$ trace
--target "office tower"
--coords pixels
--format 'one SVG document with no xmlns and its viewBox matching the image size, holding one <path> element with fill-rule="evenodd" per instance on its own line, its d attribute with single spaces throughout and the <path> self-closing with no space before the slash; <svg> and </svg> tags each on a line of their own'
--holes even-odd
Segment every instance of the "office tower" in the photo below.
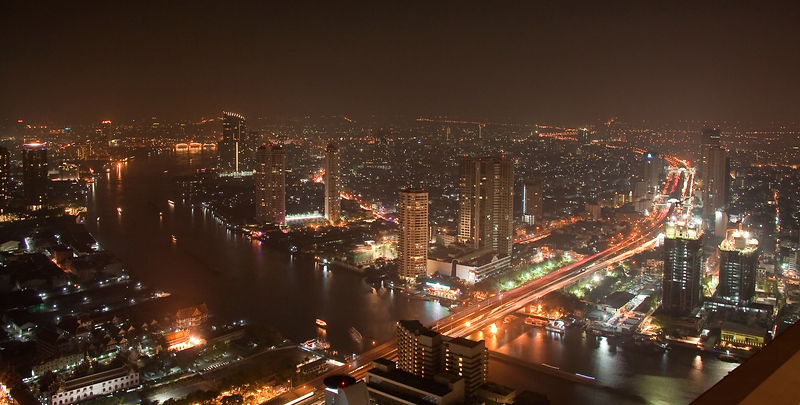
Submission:
<svg viewBox="0 0 800 405">
<path fill-rule="evenodd" d="M 487 381 L 488 375 L 488 351 L 485 346 L 485 341 L 475 341 L 463 338 L 452 338 L 443 342 L 444 352 L 444 371 L 465 378 L 465 394 L 469 396 L 473 395 L 478 389 L 482 385 Z"/>
<path fill-rule="evenodd" d="M 397 337 L 397 365 L 401 370 L 424 377 L 431 378 L 441 371 L 441 350 L 442 336 L 437 332 L 431 330 L 425 327 L 417 320 L 401 320 L 398 322 Z"/>
<path fill-rule="evenodd" d="M 529 224 L 540 223 L 543 215 L 543 183 L 535 180 L 527 180 L 523 187 L 523 221 Z"/>
<path fill-rule="evenodd" d="M 330 143 L 326 149 L 326 153 L 325 172 L 323 178 L 325 189 L 325 216 L 328 222 L 334 225 L 340 223 L 341 207 L 340 184 L 339 155 L 338 147 Z"/>
<path fill-rule="evenodd" d="M 701 143 L 701 153 L 702 153 L 700 166 L 701 172 L 704 171 L 708 160 L 708 150 L 712 147 L 721 147 L 721 134 L 719 128 L 704 128 L 702 132 Z"/>
<path fill-rule="evenodd" d="M 324 379 L 323 383 L 325 386 L 325 405 L 370 405 L 369 396 L 366 383 L 363 381 L 358 382 L 356 379 L 348 375 L 334 375 Z"/>
<path fill-rule="evenodd" d="M 511 257 L 513 242 L 513 194 L 514 176 L 513 161 L 502 157 L 491 157 L 481 158 L 463 157 L 460 163 L 459 193 L 460 209 L 460 215 L 458 227 L 460 241 L 472 244 L 475 249 L 487 249 L 497 252 L 500 257 Z"/>
<path fill-rule="evenodd" d="M 647 194 L 646 181 L 639 179 L 635 179 L 632 183 L 631 187 L 633 196 L 633 201 L 636 202 L 643 200 L 647 198 Z"/>
<path fill-rule="evenodd" d="M 662 282 L 662 289 L 663 295 L 662 306 L 664 310 L 676 314 L 687 314 L 700 305 L 702 297 L 703 257 L 702 224 L 690 219 L 686 221 L 671 221 L 667 224 L 665 234 L 665 261 Z"/>
<path fill-rule="evenodd" d="M 241 171 L 243 167 L 244 145 L 246 138 L 247 130 L 245 118 L 242 115 L 231 112 L 223 111 L 223 138 L 218 142 L 219 164 L 220 171 L 229 173 Z"/>
<path fill-rule="evenodd" d="M 750 237 L 749 232 L 731 229 L 727 232 L 726 237 L 719 246 L 720 251 L 719 282 L 716 292 L 717 296 L 731 302 L 746 304 L 755 296 L 755 289 L 759 254 L 758 247 L 758 240 Z"/>
<path fill-rule="evenodd" d="M 644 178 L 646 191 L 655 193 L 656 195 L 660 193 L 659 188 L 662 168 L 662 164 L 661 160 L 655 152 L 647 152 L 644 158 Z"/>
<path fill-rule="evenodd" d="M 588 128 L 582 128 L 577 130 L 577 139 L 580 145 L 587 145 L 591 143 L 591 132 Z"/>
<path fill-rule="evenodd" d="M 10 177 L 9 172 L 9 165 L 10 155 L 7 148 L 0 146 L 0 209 L 5 209 L 8 205 L 10 197 L 9 182 Z"/>
<path fill-rule="evenodd" d="M 727 169 L 727 153 L 725 149 L 719 146 L 712 146 L 706 151 L 707 161 L 703 171 L 703 216 L 711 216 L 718 210 L 724 209 L 727 192 L 729 185 L 728 179 L 729 175 Z"/>
<path fill-rule="evenodd" d="M 35 143 L 31 144 L 25 144 L 23 148 L 23 190 L 25 206 L 29 209 L 36 210 L 42 207 L 46 201 L 47 188 L 49 180 L 47 176 L 48 171 L 47 164 L 47 150 L 43 144 Z"/>
<path fill-rule="evenodd" d="M 421 189 L 409 189 L 399 191 L 398 217 L 399 231 L 398 237 L 397 260 L 399 264 L 399 275 L 407 280 L 414 280 L 418 277 L 427 275 L 427 253 L 429 239 L 428 218 L 428 193 Z"/>
<path fill-rule="evenodd" d="M 285 224 L 286 211 L 285 192 L 285 156 L 282 149 L 279 145 L 263 145 L 257 150 L 255 179 L 256 189 L 256 222 L 261 223 Z"/>
</svg>

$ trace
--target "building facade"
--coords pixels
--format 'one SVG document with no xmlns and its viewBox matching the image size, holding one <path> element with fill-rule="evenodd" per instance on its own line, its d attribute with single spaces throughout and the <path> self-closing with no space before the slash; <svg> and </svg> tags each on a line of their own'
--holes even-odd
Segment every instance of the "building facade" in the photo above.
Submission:
<svg viewBox="0 0 800 405">
<path fill-rule="evenodd" d="M 43 144 L 36 143 L 32 144 L 25 144 L 23 148 L 23 188 L 25 205 L 28 209 L 35 210 L 39 209 L 46 203 L 48 183 L 49 183 L 48 175 L 47 150 Z"/>
<path fill-rule="evenodd" d="M 7 148 L 0 146 L 0 210 L 4 210 L 8 206 L 10 198 L 10 188 L 9 190 L 10 178 L 9 167 L 10 155 Z"/>
<path fill-rule="evenodd" d="M 429 234 L 428 221 L 428 193 L 421 189 L 409 189 L 399 191 L 398 218 L 399 229 L 398 236 L 397 261 L 399 266 L 399 275 L 407 280 L 413 280 L 420 276 L 427 276 L 427 265 Z"/>
<path fill-rule="evenodd" d="M 398 352 L 397 366 L 402 370 L 423 377 L 431 378 L 442 370 L 441 355 L 441 350 L 442 336 L 438 333 L 426 328 L 417 320 L 402 320 L 398 322 L 397 336 Z"/>
<path fill-rule="evenodd" d="M 485 340 L 475 341 L 463 338 L 453 338 L 443 341 L 444 355 L 444 370 L 449 373 L 464 378 L 465 382 L 465 396 L 473 396 L 481 386 L 487 381 L 488 375 L 488 351 L 485 346 Z"/>
<path fill-rule="evenodd" d="M 529 224 L 538 224 L 542 222 L 543 212 L 543 183 L 535 180 L 528 180 L 523 187 L 523 221 Z"/>
<path fill-rule="evenodd" d="M 334 225 L 340 223 L 341 213 L 340 176 L 340 170 L 339 165 L 340 161 L 338 147 L 330 143 L 326 149 L 326 153 L 325 172 L 323 178 L 325 189 L 325 216 L 328 222 Z"/>
<path fill-rule="evenodd" d="M 665 255 L 662 288 L 663 293 L 662 306 L 665 311 L 676 314 L 687 314 L 700 305 L 702 300 L 703 255 L 702 224 L 694 221 L 672 221 L 666 225 L 665 238 Z"/>
<path fill-rule="evenodd" d="M 470 244 L 476 249 L 490 249 L 498 253 L 501 257 L 511 256 L 513 245 L 513 197 L 514 175 L 513 161 L 502 157 L 491 157 L 483 158 L 463 157 L 460 163 L 459 190 L 459 201 L 460 207 L 458 228 L 460 241 Z"/>
<path fill-rule="evenodd" d="M 722 146 L 711 146 L 706 152 L 707 159 L 703 169 L 702 184 L 703 190 L 702 194 L 703 210 L 704 217 L 712 217 L 717 210 L 725 209 L 725 200 L 729 187 L 727 167 L 727 152 Z"/>
<path fill-rule="evenodd" d="M 284 225 L 286 216 L 285 186 L 285 155 L 282 148 L 278 145 L 262 145 L 258 150 L 256 156 L 256 170 L 255 174 L 256 196 L 256 222 L 263 224 L 268 223 Z"/>
<path fill-rule="evenodd" d="M 224 110 L 222 119 L 223 125 L 223 138 L 219 141 L 217 147 L 219 159 L 219 171 L 226 173 L 239 172 L 244 168 L 245 144 L 247 131 L 246 120 L 242 115 Z"/>
<path fill-rule="evenodd" d="M 107 395 L 119 391 L 139 386 L 139 374 L 127 368 L 121 367 L 119 368 L 85 376 L 66 381 L 58 390 L 49 395 L 49 405 L 66 405 L 87 400 L 94 397 Z"/>
<path fill-rule="evenodd" d="M 759 255 L 758 242 L 756 238 L 751 238 L 749 233 L 741 230 L 730 230 L 720 245 L 719 283 L 716 292 L 718 297 L 730 302 L 740 304 L 748 304 L 755 295 L 756 279 Z"/>
</svg>

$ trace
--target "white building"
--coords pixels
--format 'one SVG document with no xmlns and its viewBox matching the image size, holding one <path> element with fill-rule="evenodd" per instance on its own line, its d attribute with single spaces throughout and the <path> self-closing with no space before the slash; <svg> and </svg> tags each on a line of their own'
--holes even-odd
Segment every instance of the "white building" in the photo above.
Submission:
<svg viewBox="0 0 800 405">
<path fill-rule="evenodd" d="M 121 367 L 118 368 L 65 381 L 60 389 L 49 395 L 48 401 L 48 405 L 63 405 L 72 404 L 80 401 L 84 401 L 90 398 L 109 394 L 118 391 L 139 386 L 139 374 L 128 368 Z"/>
</svg>

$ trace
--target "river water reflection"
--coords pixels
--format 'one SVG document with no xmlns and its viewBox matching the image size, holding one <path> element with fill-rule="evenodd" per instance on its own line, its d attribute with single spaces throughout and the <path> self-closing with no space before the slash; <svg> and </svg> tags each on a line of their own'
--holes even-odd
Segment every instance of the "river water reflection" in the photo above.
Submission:
<svg viewBox="0 0 800 405">
<path fill-rule="evenodd" d="M 164 153 L 137 157 L 97 181 L 90 191 L 86 225 L 103 248 L 115 254 L 132 269 L 135 276 L 152 286 L 176 294 L 190 304 L 205 302 L 213 315 L 262 322 L 275 327 L 290 340 L 302 341 L 318 336 L 326 337 L 337 350 L 356 353 L 370 348 L 373 340 L 379 343 L 391 339 L 398 319 L 419 319 L 425 324 L 448 315 L 448 310 L 437 303 L 410 299 L 384 289 L 375 291 L 360 275 L 345 270 L 318 268 L 312 262 L 262 247 L 259 243 L 230 232 L 206 211 L 178 200 L 172 180 L 175 175 L 193 173 L 196 169 L 210 166 L 213 156 L 205 153 L 187 154 Z M 571 329 L 563 338 L 516 322 L 502 328 L 499 336 L 476 334 L 475 338 L 486 338 L 488 347 L 536 363 L 546 363 L 568 371 L 593 376 L 602 384 L 631 392 L 652 403 L 687 403 L 721 378 L 736 365 L 686 350 L 672 350 L 662 355 L 644 355 L 610 347 L 606 341 L 593 339 Z M 561 397 L 598 403 L 614 402 L 613 396 L 599 394 L 559 381 L 546 386 L 532 382 L 523 374 L 499 375 L 512 385 L 529 386 L 549 394 L 554 403 L 565 403 L 552 390 L 577 390 L 573 395 Z M 329 326 L 326 332 L 316 327 L 315 318 L 325 319 Z M 350 328 L 355 328 L 363 337 L 361 343 L 355 340 Z M 167 203 L 168 199 L 176 200 L 174 207 Z"/>
</svg>

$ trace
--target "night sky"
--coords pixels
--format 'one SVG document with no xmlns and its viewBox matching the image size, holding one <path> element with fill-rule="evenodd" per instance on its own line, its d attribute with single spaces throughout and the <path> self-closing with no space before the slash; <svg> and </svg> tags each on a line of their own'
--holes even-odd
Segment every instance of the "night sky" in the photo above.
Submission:
<svg viewBox="0 0 800 405">
<path fill-rule="evenodd" d="M 703 119 L 799 122 L 800 102 L 800 2 L 508 2 L 388 2 L 254 3 L 178 1 L 161 2 L 3 1 L 0 6 L 0 118 L 72 120 L 126 119 L 149 116 L 178 119 L 217 115 L 223 109 L 241 112 L 249 117 L 352 115 L 448 116 L 493 119 L 511 119 L 549 123 L 605 120 L 611 117 L 653 120 Z"/>
</svg>

